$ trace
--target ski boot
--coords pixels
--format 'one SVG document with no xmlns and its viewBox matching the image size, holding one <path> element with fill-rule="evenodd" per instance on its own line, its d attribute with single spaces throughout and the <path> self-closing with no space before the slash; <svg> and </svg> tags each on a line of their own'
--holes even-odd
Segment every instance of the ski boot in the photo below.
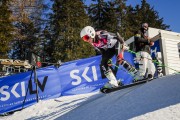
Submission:
<svg viewBox="0 0 180 120">
<path fill-rule="evenodd" d="M 119 87 L 123 86 L 123 84 L 121 80 L 122 79 L 118 80 L 117 79 L 118 86 L 115 86 L 110 83 L 110 81 L 105 84 L 100 90 L 102 93 L 108 93 L 117 89 L 117 91 Z"/>
<path fill-rule="evenodd" d="M 119 86 L 117 82 L 116 83 L 117 85 L 112 84 L 110 80 L 109 82 L 108 82 L 101 88 L 100 89 L 101 92 L 104 93 L 108 93 L 108 90 L 110 90 L 114 88 L 117 88 Z"/>
<path fill-rule="evenodd" d="M 101 92 L 106 93 L 106 90 L 112 89 L 117 87 L 120 85 L 118 84 L 122 84 L 117 80 L 116 79 L 116 78 L 111 70 L 109 70 L 109 72 L 108 70 L 106 74 L 105 74 L 109 81 L 100 89 Z"/>
</svg>

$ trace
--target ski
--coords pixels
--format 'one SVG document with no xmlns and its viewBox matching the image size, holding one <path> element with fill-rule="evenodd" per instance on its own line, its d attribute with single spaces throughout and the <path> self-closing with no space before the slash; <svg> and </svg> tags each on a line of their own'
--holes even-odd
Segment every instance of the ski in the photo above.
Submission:
<svg viewBox="0 0 180 120">
<path fill-rule="evenodd" d="M 120 85 L 119 87 L 113 88 L 102 88 L 101 87 L 100 92 L 105 93 L 109 93 L 119 90 L 131 87 L 137 85 L 145 83 L 153 80 L 156 79 L 155 77 L 154 79 L 150 79 L 152 80 L 146 79 L 138 80 L 126 85 Z"/>
</svg>

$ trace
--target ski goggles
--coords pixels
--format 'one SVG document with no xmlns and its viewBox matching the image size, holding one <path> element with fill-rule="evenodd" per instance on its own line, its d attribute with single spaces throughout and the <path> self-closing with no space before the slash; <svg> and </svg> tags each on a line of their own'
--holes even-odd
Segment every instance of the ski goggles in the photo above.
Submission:
<svg viewBox="0 0 180 120">
<path fill-rule="evenodd" d="M 88 41 L 90 37 L 87 35 L 86 35 L 82 37 L 83 40 L 87 42 Z"/>
</svg>

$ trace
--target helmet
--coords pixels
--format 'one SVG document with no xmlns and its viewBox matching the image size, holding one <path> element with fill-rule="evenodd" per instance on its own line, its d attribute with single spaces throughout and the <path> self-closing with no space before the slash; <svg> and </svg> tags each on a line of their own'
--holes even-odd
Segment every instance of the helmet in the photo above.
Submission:
<svg viewBox="0 0 180 120">
<path fill-rule="evenodd" d="M 81 30 L 80 35 L 81 38 L 87 35 L 88 36 L 92 38 L 95 38 L 95 32 L 94 28 L 90 26 L 87 26 L 85 27 Z"/>
<path fill-rule="evenodd" d="M 147 29 L 148 29 L 148 23 L 143 23 L 142 26 L 142 28 Z"/>
</svg>

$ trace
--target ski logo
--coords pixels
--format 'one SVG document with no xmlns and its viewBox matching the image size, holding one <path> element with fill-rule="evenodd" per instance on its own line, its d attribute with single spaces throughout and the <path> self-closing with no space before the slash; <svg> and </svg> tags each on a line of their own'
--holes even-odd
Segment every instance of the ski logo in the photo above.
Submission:
<svg viewBox="0 0 180 120">
<path fill-rule="evenodd" d="M 85 67 L 85 68 L 81 75 L 78 74 L 80 74 L 80 70 L 76 69 L 77 70 L 73 70 L 70 72 L 70 76 L 73 80 L 71 84 L 75 86 L 81 84 L 83 79 L 87 81 L 87 82 L 91 82 L 96 81 L 98 80 L 96 67 L 94 66 L 90 67 Z"/>
<path fill-rule="evenodd" d="M 25 81 L 21 82 L 20 82 L 13 84 L 15 85 L 10 86 L 6 85 L 0 87 L 0 101 L 6 101 L 10 99 L 14 96 L 16 98 L 24 97 L 26 93 Z M 44 92 L 46 84 L 47 84 L 48 76 L 45 76 L 42 83 L 37 79 L 38 83 L 38 88 L 43 92 Z M 36 90 L 33 90 L 33 81 L 31 80 L 29 80 L 29 82 L 28 86 L 27 86 L 29 90 L 29 94 L 32 95 L 32 94 L 36 94 Z"/>
</svg>

